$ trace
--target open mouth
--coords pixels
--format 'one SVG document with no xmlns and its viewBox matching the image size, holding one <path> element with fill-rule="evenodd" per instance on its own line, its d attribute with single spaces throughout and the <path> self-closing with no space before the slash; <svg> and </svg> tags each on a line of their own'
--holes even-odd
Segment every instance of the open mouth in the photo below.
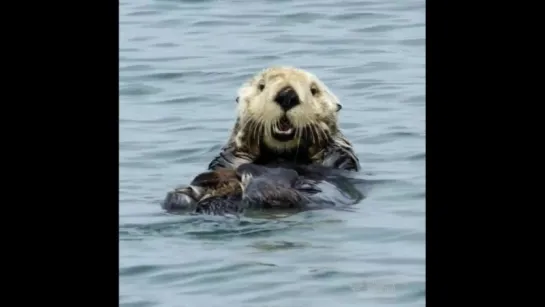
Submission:
<svg viewBox="0 0 545 307">
<path fill-rule="evenodd" d="M 295 134 L 295 129 L 287 118 L 285 116 L 281 118 L 281 119 L 277 124 L 273 126 L 272 131 L 273 129 L 273 134 L 277 139 L 282 140 L 289 140 L 293 138 Z"/>
</svg>

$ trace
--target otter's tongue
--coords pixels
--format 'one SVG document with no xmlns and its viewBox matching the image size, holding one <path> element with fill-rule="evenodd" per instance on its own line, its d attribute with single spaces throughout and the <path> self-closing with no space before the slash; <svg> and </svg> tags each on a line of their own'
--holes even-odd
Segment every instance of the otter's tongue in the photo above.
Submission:
<svg viewBox="0 0 545 307">
<path fill-rule="evenodd" d="M 282 118 L 279 123 L 278 126 L 281 131 L 287 131 L 291 129 L 291 125 L 289 121 L 285 118 Z"/>
</svg>

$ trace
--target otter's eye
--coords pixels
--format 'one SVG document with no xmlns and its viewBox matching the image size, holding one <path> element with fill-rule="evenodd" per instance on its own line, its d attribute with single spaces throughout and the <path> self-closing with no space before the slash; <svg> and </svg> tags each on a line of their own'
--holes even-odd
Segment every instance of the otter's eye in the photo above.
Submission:
<svg viewBox="0 0 545 307">
<path fill-rule="evenodd" d="M 258 89 L 261 91 L 263 91 L 265 86 L 263 83 L 259 83 L 261 84 L 258 84 Z"/>
<path fill-rule="evenodd" d="M 319 91 L 318 91 L 317 87 L 313 86 L 310 88 L 311 93 L 313 96 L 317 95 Z"/>
</svg>

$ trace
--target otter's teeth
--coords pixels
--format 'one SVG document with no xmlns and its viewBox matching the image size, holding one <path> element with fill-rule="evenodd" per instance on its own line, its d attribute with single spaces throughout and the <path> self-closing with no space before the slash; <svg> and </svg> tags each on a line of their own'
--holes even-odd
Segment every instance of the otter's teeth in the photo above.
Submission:
<svg viewBox="0 0 545 307">
<path fill-rule="evenodd" d="M 285 134 L 287 135 L 292 134 L 293 130 L 293 128 L 289 128 L 288 130 L 281 130 L 276 127 L 274 127 L 275 133 L 280 134 Z"/>
</svg>

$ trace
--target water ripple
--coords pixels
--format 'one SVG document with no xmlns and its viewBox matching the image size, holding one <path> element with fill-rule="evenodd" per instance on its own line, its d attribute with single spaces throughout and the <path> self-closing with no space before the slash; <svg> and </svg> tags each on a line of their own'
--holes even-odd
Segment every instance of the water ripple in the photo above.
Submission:
<svg viewBox="0 0 545 307">
<path fill-rule="evenodd" d="M 370 305 L 421 306 L 425 305 L 425 78 L 425 0 L 305 1 L 266 1 L 153 0 L 120 1 L 119 97 L 120 101 L 120 189 L 119 194 L 120 306 L 321 306 L 329 305 L 352 306 Z M 364 183 L 357 187 L 366 190 L 366 198 L 349 211 L 329 210 L 297 214 L 263 214 L 236 219 L 172 215 L 162 212 L 159 204 L 168 189 L 188 182 L 195 173 L 202 171 L 224 143 L 233 125 L 237 87 L 259 69 L 274 64 L 295 65 L 310 70 L 324 80 L 340 99 L 344 107 L 339 115 L 342 129 L 352 142 L 361 160 Z"/>
</svg>

